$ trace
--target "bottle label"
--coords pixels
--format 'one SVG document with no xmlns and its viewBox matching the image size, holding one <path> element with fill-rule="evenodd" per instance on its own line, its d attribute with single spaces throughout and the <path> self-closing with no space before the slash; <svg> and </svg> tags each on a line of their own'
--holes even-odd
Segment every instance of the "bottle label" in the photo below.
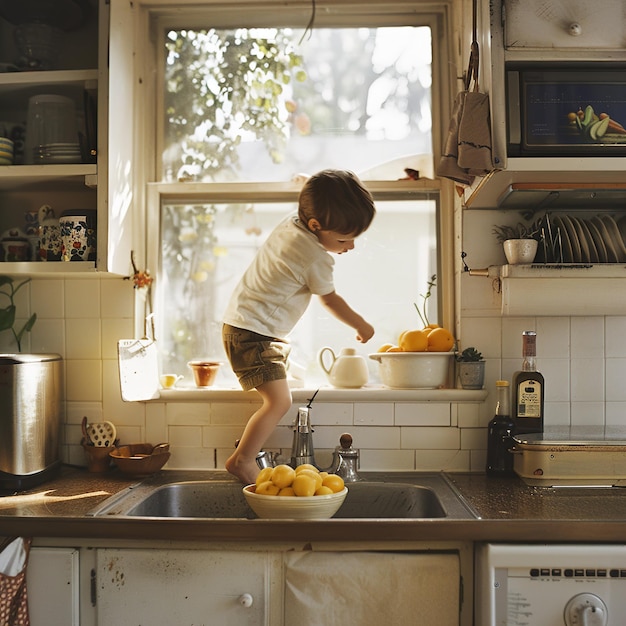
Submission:
<svg viewBox="0 0 626 626">
<path fill-rule="evenodd" d="M 530 418 L 541 418 L 541 392 L 542 390 L 540 381 L 530 380 L 525 380 L 518 385 L 518 392 L 517 396 L 518 400 L 517 413 L 517 417 Z"/>
</svg>

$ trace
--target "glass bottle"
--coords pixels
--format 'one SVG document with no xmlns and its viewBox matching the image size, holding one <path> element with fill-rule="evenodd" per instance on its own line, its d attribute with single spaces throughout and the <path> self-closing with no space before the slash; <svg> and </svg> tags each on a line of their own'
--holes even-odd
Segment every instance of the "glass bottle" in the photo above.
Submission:
<svg viewBox="0 0 626 626">
<path fill-rule="evenodd" d="M 499 380 L 496 383 L 497 398 L 494 418 L 490 422 L 488 428 L 488 442 L 486 470 L 488 474 L 499 475 L 513 475 L 513 455 L 510 451 L 514 444 L 513 436 L 514 432 L 514 423 L 509 411 L 509 381 Z"/>
<path fill-rule="evenodd" d="M 522 336 L 522 364 L 521 369 L 513 374 L 512 382 L 513 414 L 516 434 L 533 433 L 542 433 L 544 426 L 544 376 L 536 369 L 536 331 L 523 331 Z"/>
</svg>

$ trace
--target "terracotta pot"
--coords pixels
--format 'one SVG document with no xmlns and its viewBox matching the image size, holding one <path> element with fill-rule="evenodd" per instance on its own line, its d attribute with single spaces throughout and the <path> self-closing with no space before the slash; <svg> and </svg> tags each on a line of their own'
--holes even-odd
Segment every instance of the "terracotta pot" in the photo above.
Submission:
<svg viewBox="0 0 626 626">
<path fill-rule="evenodd" d="M 194 375 L 194 379 L 197 387 L 210 387 L 214 382 L 221 364 L 221 362 L 197 360 L 188 362 L 188 366 L 192 369 Z"/>
</svg>

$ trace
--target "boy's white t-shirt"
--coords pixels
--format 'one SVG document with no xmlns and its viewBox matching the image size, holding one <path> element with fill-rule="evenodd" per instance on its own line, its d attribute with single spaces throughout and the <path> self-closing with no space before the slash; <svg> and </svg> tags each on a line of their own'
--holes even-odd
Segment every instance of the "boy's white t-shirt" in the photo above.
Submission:
<svg viewBox="0 0 626 626">
<path fill-rule="evenodd" d="M 275 228 L 261 247 L 231 296 L 223 320 L 227 324 L 271 337 L 285 338 L 305 312 L 312 295 L 326 295 L 334 291 L 333 270 L 334 260 L 319 242 L 316 236 L 307 230 L 296 215 L 290 215 Z"/>
</svg>

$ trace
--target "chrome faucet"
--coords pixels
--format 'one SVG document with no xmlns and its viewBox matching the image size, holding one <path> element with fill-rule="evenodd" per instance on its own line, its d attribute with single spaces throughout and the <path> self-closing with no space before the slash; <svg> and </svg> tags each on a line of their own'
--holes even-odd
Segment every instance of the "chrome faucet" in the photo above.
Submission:
<svg viewBox="0 0 626 626">
<path fill-rule="evenodd" d="M 291 455 L 291 466 L 294 468 L 300 465 L 309 464 L 316 466 L 314 454 L 313 438 L 312 437 L 313 430 L 310 419 L 310 404 L 305 407 L 299 407 L 297 416 L 294 425 L 294 431 Z"/>
<path fill-rule="evenodd" d="M 345 483 L 361 481 L 363 479 L 358 475 L 359 457 L 359 450 L 352 447 L 353 437 L 348 433 L 343 433 L 340 438 L 340 445 L 336 447 L 333 456 L 333 462 L 328 470 L 330 473 L 334 473 L 342 477 Z"/>
</svg>

